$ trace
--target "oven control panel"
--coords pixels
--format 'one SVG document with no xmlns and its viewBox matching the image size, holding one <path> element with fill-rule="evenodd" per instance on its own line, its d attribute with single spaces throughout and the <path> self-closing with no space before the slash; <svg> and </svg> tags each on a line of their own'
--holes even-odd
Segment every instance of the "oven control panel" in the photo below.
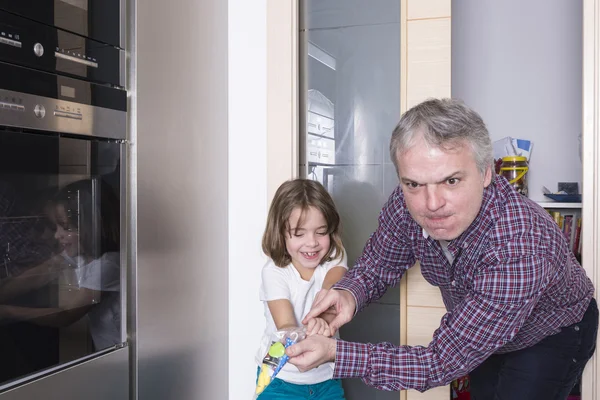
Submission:
<svg viewBox="0 0 600 400">
<path fill-rule="evenodd" d="M 0 44 L 3 44 L 15 47 L 20 48 L 22 47 L 22 43 L 20 40 L 20 36 L 21 35 L 17 34 L 8 33 L 3 30 L 1 31 L 0 32 Z"/>
<path fill-rule="evenodd" d="M 0 101 L 0 109 L 5 110 L 11 111 L 24 112 L 25 111 L 25 107 L 21 104 L 16 103 L 7 101 Z"/>
<path fill-rule="evenodd" d="M 126 125 L 126 112 L 62 100 L 9 91 L 0 88 L 0 125 L 18 127 L 36 130 L 75 134 L 117 139 L 125 139 Z"/>
</svg>

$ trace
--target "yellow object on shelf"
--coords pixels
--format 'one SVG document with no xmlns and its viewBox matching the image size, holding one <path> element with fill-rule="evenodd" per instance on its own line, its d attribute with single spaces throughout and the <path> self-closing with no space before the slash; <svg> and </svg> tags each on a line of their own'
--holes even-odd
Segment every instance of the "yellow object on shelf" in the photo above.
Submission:
<svg viewBox="0 0 600 400">
<path fill-rule="evenodd" d="M 515 189 L 520 193 L 526 196 L 528 195 L 527 176 L 529 168 L 527 158 L 522 156 L 507 156 L 502 158 L 502 162 L 500 170 L 500 175 L 504 176 Z"/>
</svg>

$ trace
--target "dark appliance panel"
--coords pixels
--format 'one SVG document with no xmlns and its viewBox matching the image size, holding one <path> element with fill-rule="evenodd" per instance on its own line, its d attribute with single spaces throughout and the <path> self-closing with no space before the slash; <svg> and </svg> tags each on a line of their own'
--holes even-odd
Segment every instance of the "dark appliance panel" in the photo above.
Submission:
<svg viewBox="0 0 600 400">
<path fill-rule="evenodd" d="M 92 39 L 118 47 L 124 48 L 122 29 L 123 6 L 124 2 L 119 0 L 0 0 L 0 8 L 36 21 L 84 36 Z"/>
<path fill-rule="evenodd" d="M 21 65 L 49 72 L 81 78 L 93 82 L 123 87 L 125 86 L 124 78 L 125 52 L 112 46 L 23 18 L 4 11 L 0 11 L 0 61 Z"/>
</svg>

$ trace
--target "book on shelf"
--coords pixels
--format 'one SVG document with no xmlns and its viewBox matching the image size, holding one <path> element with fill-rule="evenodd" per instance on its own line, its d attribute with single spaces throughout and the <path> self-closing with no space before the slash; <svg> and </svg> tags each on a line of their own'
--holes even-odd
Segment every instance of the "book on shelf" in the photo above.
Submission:
<svg viewBox="0 0 600 400">
<path fill-rule="evenodd" d="M 547 210 L 557 224 L 565 236 L 569 245 L 569 247 L 576 256 L 579 256 L 581 252 L 581 225 L 582 223 L 580 215 L 574 215 L 571 210 L 567 213 L 553 210 Z"/>
<path fill-rule="evenodd" d="M 577 218 L 574 236 L 574 242 L 572 248 L 574 253 L 577 255 L 581 254 L 581 218 Z"/>
<path fill-rule="evenodd" d="M 573 215 L 564 215 L 563 223 L 563 227 L 562 229 L 565 236 L 570 245 L 572 244 L 572 236 L 573 228 L 572 230 L 573 219 Z"/>
</svg>

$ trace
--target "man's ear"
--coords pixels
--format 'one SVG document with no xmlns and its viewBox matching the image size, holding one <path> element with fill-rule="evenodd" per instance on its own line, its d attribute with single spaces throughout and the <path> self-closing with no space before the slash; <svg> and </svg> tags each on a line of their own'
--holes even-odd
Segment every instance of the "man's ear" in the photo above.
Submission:
<svg viewBox="0 0 600 400">
<path fill-rule="evenodd" d="M 488 166 L 484 174 L 484 178 L 483 182 L 484 184 L 484 188 L 489 186 L 491 182 L 492 178 L 492 171 L 491 166 Z"/>
</svg>

